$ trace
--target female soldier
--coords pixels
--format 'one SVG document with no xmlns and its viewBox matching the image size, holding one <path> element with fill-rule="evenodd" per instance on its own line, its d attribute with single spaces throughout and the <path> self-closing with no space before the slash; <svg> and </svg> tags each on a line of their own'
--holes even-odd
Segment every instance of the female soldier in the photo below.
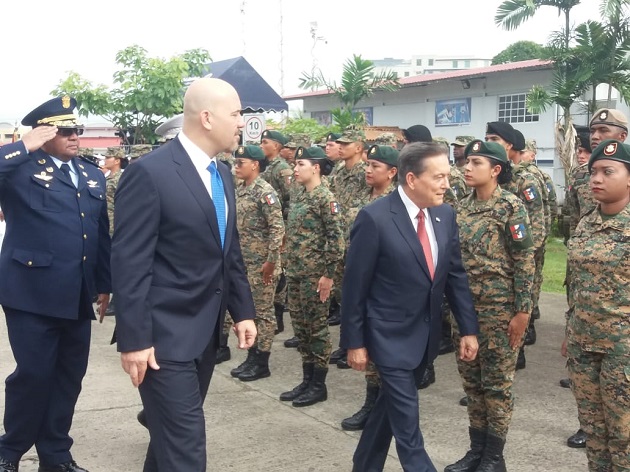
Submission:
<svg viewBox="0 0 630 472">
<path fill-rule="evenodd" d="M 630 146 L 615 140 L 605 140 L 594 149 L 588 164 L 591 191 L 598 203 L 595 209 L 583 216 L 568 243 L 568 262 L 571 275 L 570 296 L 574 311 L 567 319 L 567 341 L 563 351 L 568 354 L 568 366 L 572 390 L 577 402 L 580 424 L 587 436 L 586 445 L 589 471 L 605 472 L 630 471 L 630 222 Z"/>
<path fill-rule="evenodd" d="M 462 459 L 445 468 L 445 472 L 475 471 L 480 472 L 506 471 L 503 450 L 513 410 L 512 386 L 519 349 L 522 345 L 531 310 L 531 290 L 534 272 L 533 245 L 527 211 L 520 199 L 498 185 L 511 181 L 510 165 L 504 147 L 497 143 L 474 140 L 465 148 L 466 164 L 464 168 L 466 184 L 473 189 L 472 193 L 459 203 L 458 214 L 463 262 L 467 273 L 480 327 L 478 356 L 473 362 L 467 363 L 457 360 L 458 367 L 468 399 L 469 429 L 471 448 Z"/>
<path fill-rule="evenodd" d="M 235 175 L 240 181 L 236 189 L 237 228 L 239 232 L 244 262 L 254 301 L 256 312 L 255 319 L 258 335 L 254 345 L 249 349 L 246 361 L 231 371 L 231 375 L 242 381 L 252 381 L 270 376 L 269 361 L 276 325 L 273 302 L 277 278 L 280 272 L 280 250 L 284 234 L 284 225 L 279 198 L 271 185 L 261 178 L 260 174 L 265 168 L 265 155 L 258 146 L 239 146 L 236 152 L 234 161 Z"/>
<path fill-rule="evenodd" d="M 302 187 L 292 193 L 292 202 L 287 220 L 285 257 L 288 292 L 288 303 L 294 331 L 299 341 L 298 350 L 302 356 L 303 370 L 303 381 L 292 390 L 281 394 L 280 401 L 293 401 L 293 407 L 308 406 L 327 399 L 326 379 L 331 348 L 331 343 L 327 320 L 329 299 L 333 283 L 334 272 L 343 255 L 344 244 L 338 204 L 329 190 L 321 184 L 321 176 L 330 174 L 333 164 L 320 147 L 299 147 L 296 152 L 296 163 L 294 173 L 295 182 Z"/>
<path fill-rule="evenodd" d="M 369 188 L 365 196 L 364 206 L 372 201 L 390 193 L 396 188 L 397 176 L 397 164 L 399 152 L 391 146 L 383 145 L 373 145 L 368 150 L 368 157 L 366 171 L 366 182 Z M 354 431 L 363 429 L 372 410 L 380 389 L 380 380 L 375 365 L 370 361 L 367 367 L 365 376 L 366 382 L 366 395 L 364 404 L 359 411 L 341 422 L 342 429 Z"/>
</svg>

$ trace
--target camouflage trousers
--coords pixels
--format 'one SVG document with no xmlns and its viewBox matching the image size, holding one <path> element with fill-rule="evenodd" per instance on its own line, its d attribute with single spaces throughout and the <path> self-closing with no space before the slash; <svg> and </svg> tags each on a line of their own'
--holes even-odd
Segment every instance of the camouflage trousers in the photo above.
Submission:
<svg viewBox="0 0 630 472">
<path fill-rule="evenodd" d="M 264 285 L 261 273 L 253 276 L 247 275 L 250 285 L 256 313 L 255 321 L 257 332 L 257 337 L 254 347 L 256 347 L 261 351 L 270 353 L 277 326 L 273 304 L 274 296 L 277 283 L 277 277 L 273 277 L 270 285 Z"/>
<path fill-rule="evenodd" d="M 538 310 L 538 306 L 541 289 L 543 281 L 543 270 L 545 257 L 546 247 L 546 243 L 541 246 L 542 247 L 536 249 L 534 253 L 535 269 L 532 287 L 532 312 Z"/>
<path fill-rule="evenodd" d="M 491 434 L 506 439 L 512 416 L 514 401 L 512 388 L 516 370 L 516 363 L 519 349 L 513 350 L 509 344 L 509 338 L 507 332 L 509 323 L 514 313 L 513 309 L 493 307 L 477 307 L 480 330 L 478 337 L 479 347 L 477 358 L 471 362 L 464 362 L 457 358 L 457 365 L 462 381 L 464 390 L 468 398 L 468 411 L 470 426 L 475 429 L 486 430 Z M 456 323 L 453 327 L 453 339 L 456 346 L 461 342 Z"/>
<path fill-rule="evenodd" d="M 331 297 L 335 298 L 340 305 L 342 301 L 342 289 L 343 277 L 345 270 L 345 252 L 344 257 L 338 264 L 335 271 L 333 278 L 333 288 L 331 292 Z"/>
<path fill-rule="evenodd" d="M 299 341 L 298 350 L 301 354 L 303 363 L 313 363 L 320 368 L 327 368 L 332 349 L 332 344 L 327 321 L 329 302 L 322 303 L 317 292 L 317 287 L 320 276 L 315 277 L 303 277 L 299 278 L 287 277 L 288 293 L 288 305 L 294 332 Z"/>
<path fill-rule="evenodd" d="M 368 363 L 366 368 L 365 377 L 366 383 L 368 387 L 380 387 L 381 383 L 379 374 L 375 365 L 370 359 Z"/>
<path fill-rule="evenodd" d="M 569 342 L 567 364 L 571 381 L 571 387 L 577 403 L 580 425 L 587 435 L 586 448 L 589 472 L 613 472 L 630 471 L 630 357 L 621 355 L 613 355 L 584 351 L 578 346 Z"/>
<path fill-rule="evenodd" d="M 225 318 L 224 319 L 224 323 L 222 329 L 223 334 L 227 336 L 229 336 L 233 324 L 233 320 L 229 312 L 226 312 Z"/>
</svg>

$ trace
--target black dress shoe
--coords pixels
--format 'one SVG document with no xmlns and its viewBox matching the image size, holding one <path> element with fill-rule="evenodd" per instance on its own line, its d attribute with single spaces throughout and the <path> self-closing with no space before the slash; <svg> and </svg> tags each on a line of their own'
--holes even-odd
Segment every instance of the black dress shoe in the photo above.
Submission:
<svg viewBox="0 0 630 472">
<path fill-rule="evenodd" d="M 573 448 L 586 448 L 586 433 L 580 428 L 576 433 L 568 438 L 567 443 L 568 447 Z"/>
<path fill-rule="evenodd" d="M 454 352 L 455 348 L 453 342 L 451 338 L 443 338 L 440 342 L 438 355 L 442 355 Z"/>
<path fill-rule="evenodd" d="M 0 457 L 0 472 L 18 472 L 19 466 L 19 462 L 12 462 Z"/>
<path fill-rule="evenodd" d="M 329 326 L 336 326 L 341 324 L 341 313 L 339 312 L 333 312 L 335 313 L 331 313 L 329 317 L 327 318 L 327 322 Z"/>
<path fill-rule="evenodd" d="M 299 339 L 295 336 L 292 337 L 284 341 L 284 347 L 289 348 L 297 348 L 299 344 Z"/>
<path fill-rule="evenodd" d="M 338 360 L 336 364 L 338 369 L 351 369 L 351 367 L 348 363 L 347 356 L 344 356 L 344 357 Z"/>
<path fill-rule="evenodd" d="M 46 466 L 40 465 L 38 468 L 38 472 L 88 472 L 87 470 L 77 465 L 75 461 L 71 461 L 52 466 Z"/>
<path fill-rule="evenodd" d="M 347 356 L 347 351 L 344 349 L 340 348 L 332 352 L 329 360 L 329 364 L 337 364 L 338 361 L 343 358 Z"/>
<path fill-rule="evenodd" d="M 564 378 L 560 380 L 559 383 L 562 388 L 570 388 L 571 386 L 571 382 L 569 378 Z"/>
<path fill-rule="evenodd" d="M 137 421 L 144 427 L 148 429 L 147 419 L 146 418 L 146 414 L 144 410 L 141 410 L 137 415 Z"/>
<path fill-rule="evenodd" d="M 436 379 L 435 375 L 435 371 L 432 365 L 427 367 L 420 382 L 417 387 L 419 390 L 428 388 L 431 384 L 435 383 Z"/>
<path fill-rule="evenodd" d="M 464 406 L 468 406 L 468 398 L 466 395 L 459 400 L 459 405 Z"/>
</svg>

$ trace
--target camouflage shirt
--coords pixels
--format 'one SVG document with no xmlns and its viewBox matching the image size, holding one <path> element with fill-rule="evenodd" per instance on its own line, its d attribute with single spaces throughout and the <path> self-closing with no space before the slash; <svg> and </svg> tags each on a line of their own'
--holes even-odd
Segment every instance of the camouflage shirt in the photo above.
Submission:
<svg viewBox="0 0 630 472">
<path fill-rule="evenodd" d="M 309 192 L 305 190 L 294 193 L 295 199 L 291 205 L 286 225 L 286 242 L 285 255 L 287 276 L 294 277 L 311 277 L 319 275 L 333 278 L 337 266 L 342 259 L 345 245 L 342 231 L 340 206 L 331 192 L 324 185 L 320 185 Z"/>
<path fill-rule="evenodd" d="M 504 189 L 519 197 L 524 204 L 529 217 L 531 233 L 534 246 L 537 249 L 543 246 L 545 242 L 547 234 L 546 228 L 545 213 L 542 196 L 542 191 L 537 179 L 520 165 L 512 165 L 512 181 L 503 185 Z"/>
<path fill-rule="evenodd" d="M 549 191 L 543 173 L 534 162 L 526 162 L 524 161 L 517 165 L 521 167 L 526 171 L 530 173 L 535 179 L 540 189 L 542 200 L 544 213 L 545 229 L 546 235 L 550 234 L 551 226 L 551 211 L 549 197 Z"/>
<path fill-rule="evenodd" d="M 293 172 L 289 164 L 279 156 L 269 162 L 266 169 L 260 176 L 269 183 L 275 190 L 280 199 L 283 215 L 286 218 L 288 214 L 290 198 L 290 190 Z"/>
<path fill-rule="evenodd" d="M 531 292 L 535 267 L 533 246 L 528 215 L 523 203 L 511 193 L 497 187 L 489 200 L 485 201 L 477 200 L 475 191 L 460 202 L 457 210 L 457 220 L 460 230 L 460 239 L 462 258 L 468 277 L 471 291 L 476 306 L 513 305 L 516 312 L 531 312 Z"/>
<path fill-rule="evenodd" d="M 284 235 L 284 225 L 280 203 L 276 193 L 269 183 L 258 177 L 248 186 L 242 181 L 236 189 L 236 206 L 237 226 L 239 233 L 243 257 L 247 270 L 259 271 L 265 262 L 270 262 L 276 264 L 275 271 L 278 275 L 281 271 L 280 258 L 280 251 Z"/>
<path fill-rule="evenodd" d="M 116 171 L 118 172 L 112 173 L 106 178 L 106 193 L 107 209 L 109 221 L 109 229 L 110 237 L 113 236 L 114 228 L 114 199 L 119 180 L 122 174 L 121 170 Z"/>
<path fill-rule="evenodd" d="M 542 176 L 543 176 L 548 195 L 550 215 L 551 222 L 558 217 L 558 210 L 557 195 L 554 183 L 549 174 L 541 171 Z"/>
<path fill-rule="evenodd" d="M 330 188 L 337 199 L 341 208 L 342 222 L 345 238 L 349 239 L 350 230 L 359 211 L 364 205 L 363 201 L 365 194 L 371 190 L 366 181 L 365 172 L 367 165 L 365 161 L 359 161 L 349 170 L 343 165 L 339 166 L 339 170 L 334 175 Z"/>
<path fill-rule="evenodd" d="M 570 289 L 570 306 L 575 308 L 567 323 L 567 334 L 569 343 L 578 345 L 581 350 L 625 356 L 630 355 L 630 204 L 618 214 L 611 217 L 602 217 L 599 205 L 580 220 L 571 239 L 568 243 L 568 264 L 572 275 Z"/>
<path fill-rule="evenodd" d="M 450 187 L 447 191 L 444 197 L 444 201 L 456 209 L 457 202 L 470 194 L 470 190 L 466 185 L 463 173 L 454 163 L 451 167 L 449 177 L 449 183 Z"/>
<path fill-rule="evenodd" d="M 580 219 L 587 213 L 596 207 L 597 203 L 590 189 L 590 173 L 589 175 L 587 164 L 583 164 L 574 170 L 570 175 L 567 187 L 567 199 L 565 203 L 569 217 L 569 235 L 572 235 L 575 230 Z"/>
</svg>

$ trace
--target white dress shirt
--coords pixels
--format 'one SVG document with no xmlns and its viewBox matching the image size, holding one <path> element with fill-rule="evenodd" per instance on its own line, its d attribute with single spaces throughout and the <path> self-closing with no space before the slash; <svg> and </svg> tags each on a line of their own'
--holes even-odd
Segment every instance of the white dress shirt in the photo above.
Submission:
<svg viewBox="0 0 630 472">
<path fill-rule="evenodd" d="M 430 215 L 427 209 L 425 208 L 421 210 L 406 194 L 402 186 L 398 186 L 398 191 L 415 231 L 417 234 L 418 223 L 418 219 L 417 217 L 420 211 L 423 211 L 425 218 L 425 226 L 428 238 L 430 243 L 433 260 L 433 267 L 436 268 L 438 259 L 438 246 Z"/>
<path fill-rule="evenodd" d="M 191 159 L 193 164 L 197 171 L 210 197 L 212 197 L 211 175 L 208 168 L 212 161 L 218 166 L 216 156 L 211 158 L 200 148 L 195 144 L 181 131 L 178 135 L 179 140 Z M 224 195 L 226 219 L 226 225 L 229 210 L 227 200 Z"/>
<path fill-rule="evenodd" d="M 57 167 L 59 169 L 61 169 L 61 165 L 65 163 L 67 163 L 70 169 L 70 176 L 73 183 L 75 187 L 78 187 L 79 177 L 77 172 L 72 162 L 71 161 L 65 162 L 53 156 L 50 156 Z"/>
</svg>

